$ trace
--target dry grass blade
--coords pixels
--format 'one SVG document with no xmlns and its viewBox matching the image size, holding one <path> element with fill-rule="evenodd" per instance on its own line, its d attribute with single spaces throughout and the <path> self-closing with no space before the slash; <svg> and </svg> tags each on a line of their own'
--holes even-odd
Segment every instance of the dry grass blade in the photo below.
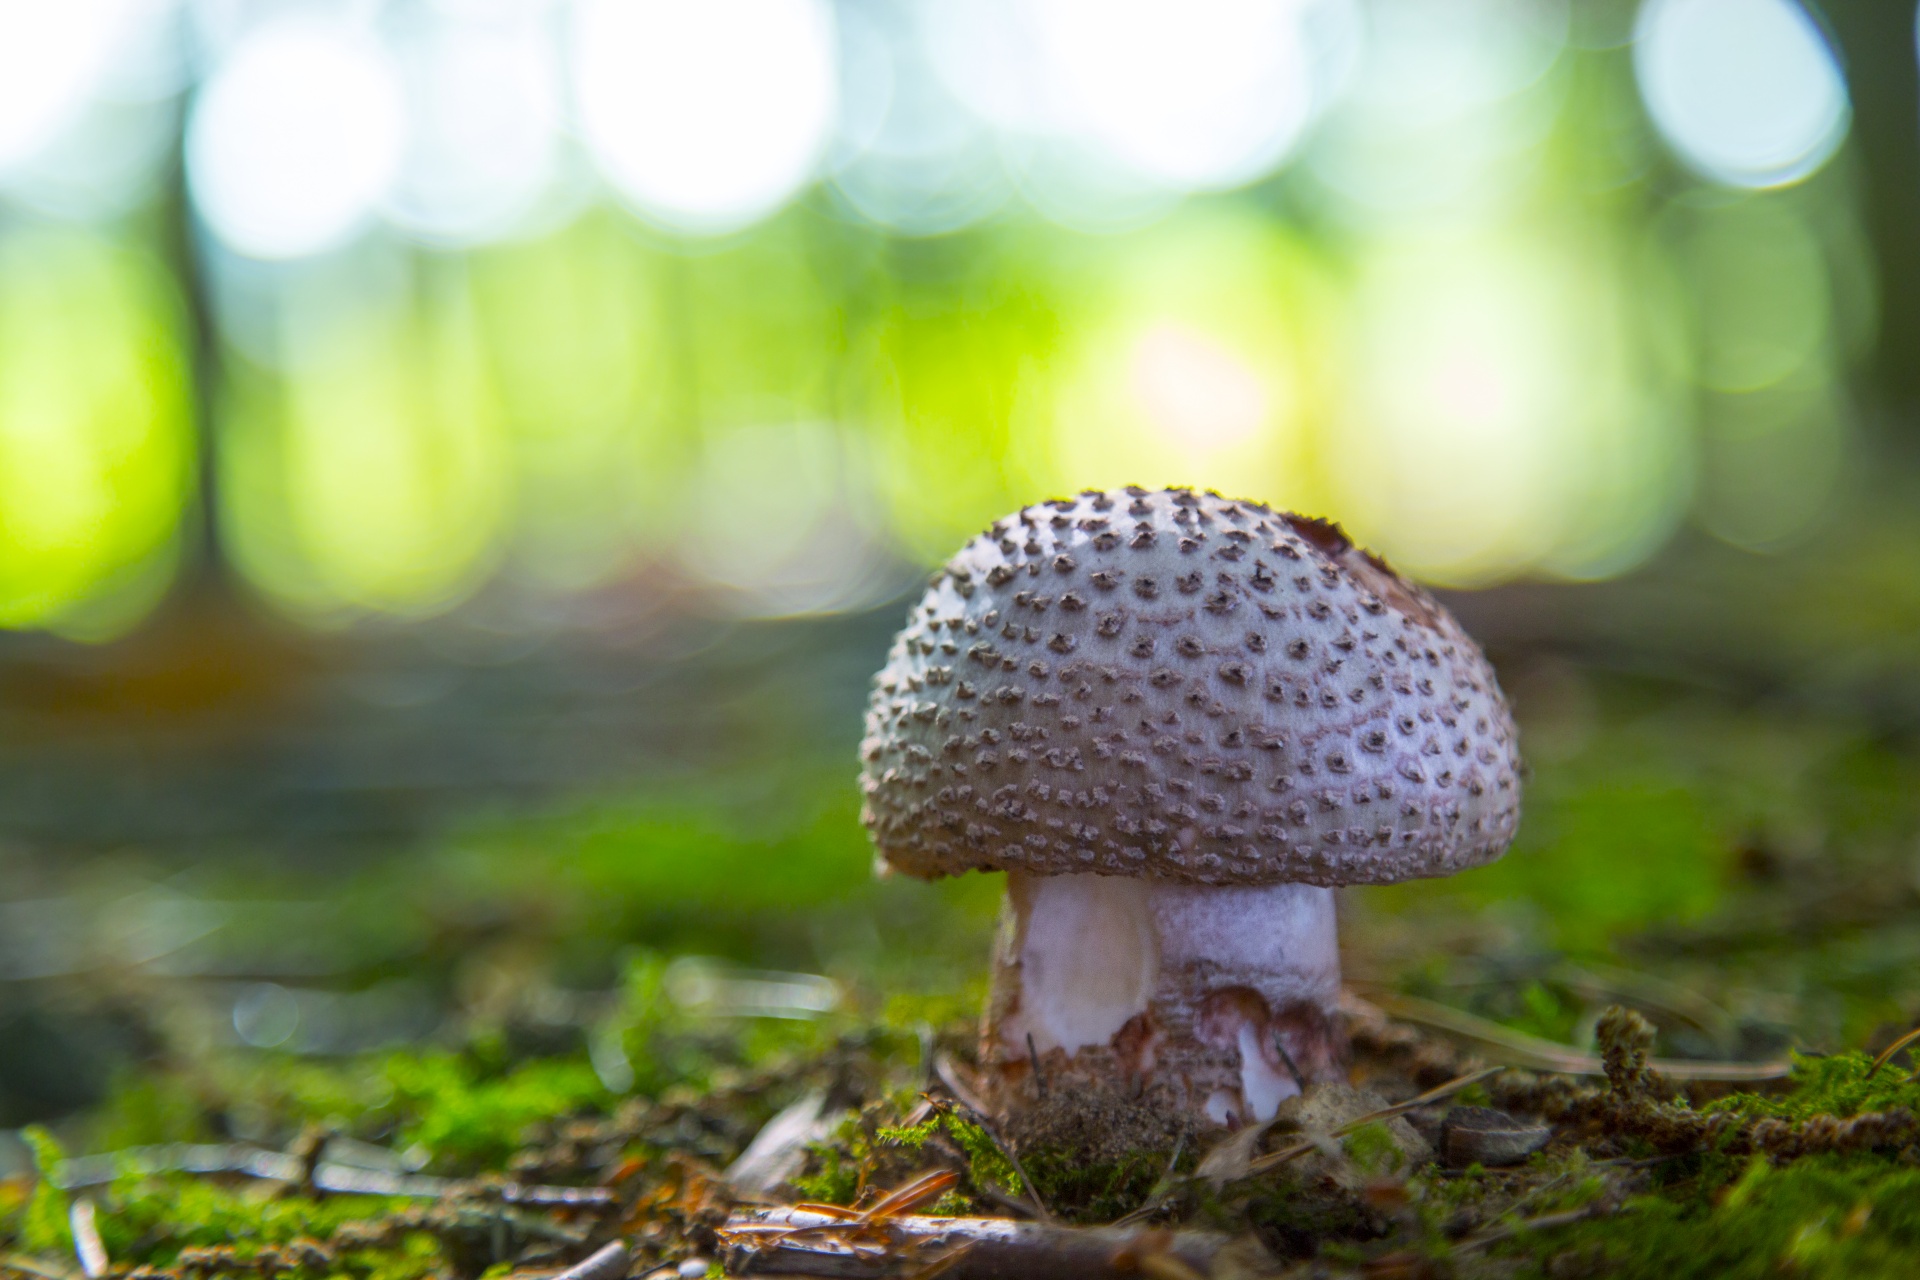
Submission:
<svg viewBox="0 0 1920 1280">
<path fill-rule="evenodd" d="M 1223 1184 L 1246 1176 L 1251 1172 L 1258 1148 L 1274 1121 L 1270 1120 L 1242 1127 L 1215 1145 L 1204 1154 L 1195 1169 L 1194 1176 L 1210 1183 L 1217 1189 Z"/>
<path fill-rule="evenodd" d="M 1545 1039 L 1514 1030 L 1450 1006 L 1404 994 L 1381 991 L 1370 997 L 1372 1003 L 1394 1018 L 1435 1029 L 1472 1041 L 1488 1056 L 1501 1059 L 1503 1065 L 1569 1075 L 1600 1076 L 1606 1074 L 1600 1058 Z M 1784 1079 L 1790 1074 L 1791 1063 L 1784 1061 L 1745 1063 L 1662 1058 L 1649 1061 L 1650 1068 L 1668 1079 L 1744 1083 Z"/>
<path fill-rule="evenodd" d="M 1506 1069 L 1504 1066 L 1493 1066 L 1459 1076 L 1403 1102 L 1379 1110 L 1349 1124 L 1353 1128 L 1378 1120 L 1392 1117 L 1445 1099 Z M 1340 1133 L 1350 1131 L 1349 1126 L 1342 1126 Z"/>
<path fill-rule="evenodd" d="M 1865 1075 L 1865 1079 L 1872 1079 L 1897 1053 L 1920 1040 L 1920 1027 L 1916 1027 L 1893 1042 L 1875 1058 Z"/>
<path fill-rule="evenodd" d="M 933 1063 L 936 1076 L 958 1102 L 974 1115 L 985 1115 L 985 1105 L 963 1077 L 959 1067 L 948 1054 L 943 1052 L 936 1055 Z"/>
<path fill-rule="evenodd" d="M 1476 1252 L 1524 1233 L 1555 1228 L 1618 1213 L 1620 1209 L 1603 1201 L 1597 1201 L 1582 1208 L 1547 1214 L 1513 1223 L 1507 1226 L 1462 1241 L 1451 1251 L 1456 1255 Z"/>
<path fill-rule="evenodd" d="M 1353 1133 L 1368 1124 L 1392 1118 L 1411 1110 L 1443 1100 L 1506 1069 L 1502 1066 L 1493 1066 L 1463 1075 L 1405 1101 L 1358 1117 L 1335 1128 L 1329 1136 L 1340 1137 Z M 1277 1167 L 1314 1149 L 1319 1144 L 1307 1139 L 1250 1161 L 1247 1167 L 1247 1176 Z"/>
<path fill-rule="evenodd" d="M 1677 982 L 1662 977 L 1617 966 L 1593 963 L 1578 965 L 1563 962 L 1552 969 L 1550 977 L 1567 984 L 1583 996 L 1606 1003 L 1629 1003 L 1660 1010 L 1689 1023 L 1722 1044 L 1735 1033 L 1734 1015 L 1711 1000 Z"/>
</svg>

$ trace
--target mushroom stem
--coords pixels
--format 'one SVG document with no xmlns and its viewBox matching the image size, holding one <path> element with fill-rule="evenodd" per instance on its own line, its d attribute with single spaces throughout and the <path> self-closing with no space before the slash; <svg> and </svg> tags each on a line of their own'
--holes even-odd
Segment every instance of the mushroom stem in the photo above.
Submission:
<svg viewBox="0 0 1920 1280">
<path fill-rule="evenodd" d="M 1310 885 L 1218 886 L 1092 875 L 1043 876 L 1009 872 L 982 1055 L 993 1105 L 1007 1112 L 1035 1104 L 1055 1088 L 1095 1087 L 1163 1095 L 1167 1104 L 1195 1119 L 1228 1126 L 1267 1119 L 1308 1080 L 1341 1078 L 1346 1054 L 1335 1013 L 1340 983 L 1333 891 Z"/>
</svg>

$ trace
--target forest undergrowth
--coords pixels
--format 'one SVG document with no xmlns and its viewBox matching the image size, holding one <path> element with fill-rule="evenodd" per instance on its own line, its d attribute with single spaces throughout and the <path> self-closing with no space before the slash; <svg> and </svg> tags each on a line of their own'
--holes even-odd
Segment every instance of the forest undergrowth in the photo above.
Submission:
<svg viewBox="0 0 1920 1280">
<path fill-rule="evenodd" d="M 1112 1126 L 1096 1108 L 1015 1132 L 976 1111 L 968 1088 L 995 885 L 874 885 L 843 781 L 777 819 L 704 801 L 619 801 L 543 819 L 479 824 L 403 867 L 363 869 L 335 883 L 202 878 L 198 902 L 244 904 L 161 966 L 125 967 L 35 989 L 45 1008 L 80 1003 L 137 1029 L 89 1104 L 22 1127 L 12 1173 L 0 1132 L 0 1272 L 35 1277 L 487 1277 L 556 1274 L 621 1241 L 618 1275 L 695 1275 L 792 1260 L 740 1227 L 756 1204 L 845 1206 L 848 1239 L 881 1239 L 899 1214 L 1005 1218 L 1069 1229 L 1120 1223 L 1142 1251 L 1109 1259 L 1142 1275 L 1191 1276 L 1181 1240 L 1223 1241 L 1213 1273 L 1385 1276 L 1907 1276 L 1920 1258 L 1920 1080 L 1900 1036 L 1920 1020 L 1920 752 L 1871 726 L 1554 668 L 1516 680 L 1533 769 L 1523 837 L 1503 863 L 1450 880 L 1351 893 L 1342 903 L 1353 1087 L 1312 1091 L 1257 1134 Z M 314 978 L 235 981 L 283 954 L 293 899 L 333 960 Z M 399 982 L 425 993 L 418 1029 L 353 1041 L 356 1009 L 390 1016 Z M 964 1252 L 900 1248 L 900 1273 L 964 1267 Z M 284 1035 L 259 1032 L 268 987 L 305 1014 Z"/>
</svg>

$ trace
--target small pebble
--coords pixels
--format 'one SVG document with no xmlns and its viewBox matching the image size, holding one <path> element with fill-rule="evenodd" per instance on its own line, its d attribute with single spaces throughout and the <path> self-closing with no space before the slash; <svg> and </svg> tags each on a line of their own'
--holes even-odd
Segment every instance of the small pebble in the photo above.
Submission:
<svg viewBox="0 0 1920 1280">
<path fill-rule="evenodd" d="M 1447 1163 L 1456 1168 L 1474 1164 L 1495 1167 L 1520 1163 L 1547 1145 L 1554 1133 L 1550 1127 L 1520 1119 L 1500 1110 L 1482 1107 L 1463 1106 L 1450 1109 L 1441 1126 L 1441 1151 Z"/>
<path fill-rule="evenodd" d="M 696 1280 L 707 1275 L 709 1267 L 709 1260 L 696 1255 L 683 1260 L 677 1268 L 677 1274 L 685 1280 Z"/>
</svg>

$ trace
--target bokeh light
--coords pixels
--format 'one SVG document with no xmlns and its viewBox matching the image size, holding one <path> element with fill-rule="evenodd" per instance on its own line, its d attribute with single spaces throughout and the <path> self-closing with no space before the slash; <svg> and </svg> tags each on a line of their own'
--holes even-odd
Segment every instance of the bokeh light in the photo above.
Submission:
<svg viewBox="0 0 1920 1280">
<path fill-rule="evenodd" d="M 836 101 L 836 48 L 832 12 L 819 0 L 721 0 L 689 5 L 670 0 L 591 0 L 578 14 L 572 52 L 582 129 L 596 159 L 614 187 L 644 215 L 679 231 L 724 232 L 748 225 L 776 209 L 811 179 L 832 134 Z"/>
<path fill-rule="evenodd" d="M 1011 194 L 993 131 L 967 110 L 931 66 L 932 51 L 922 32 L 928 11 L 887 2 L 840 9 L 841 91 L 840 129 L 830 155 L 833 191 L 862 217 L 880 226 L 917 236 L 943 235 L 974 224 L 1002 209 Z"/>
<path fill-rule="evenodd" d="M 1138 198 L 1145 188 L 1176 192 L 1231 188 L 1262 177 L 1284 163 L 1341 81 L 1360 27 L 1353 5 L 1339 0 L 1211 0 L 1183 5 L 1056 0 L 1030 5 L 950 1 L 925 8 L 925 40 L 940 79 L 975 115 L 1007 134 L 1037 207 L 1071 226 L 1099 222 L 1102 197 Z"/>
<path fill-rule="evenodd" d="M 837 611 L 877 603 L 899 589 L 902 580 L 873 531 L 874 512 L 863 458 L 846 434 L 822 422 L 787 422 L 732 427 L 708 433 L 690 478 L 690 494 L 700 515 L 685 521 L 677 549 L 678 565 L 697 580 L 724 591 L 722 608 L 736 616 L 773 617 Z"/>
<path fill-rule="evenodd" d="M 258 6 L 126 0 L 35 6 L 1 3 L 0 184 L 21 222 L 0 225 L 0 253 L 41 219 L 88 223 L 145 245 L 192 282 L 193 321 L 157 321 L 175 347 L 204 342 L 226 558 L 267 596 L 307 618 L 439 611 L 500 575 L 556 592 L 672 581 L 732 616 L 854 608 L 1018 502 L 1091 484 L 1194 483 L 1332 514 L 1421 574 L 1453 585 L 1621 574 L 1656 551 L 1687 516 L 1714 538 L 1769 552 L 1822 527 L 1861 448 L 1847 382 L 1875 334 L 1874 268 L 1856 190 L 1809 176 L 1846 137 L 1849 98 L 1834 51 L 1800 0 L 1657 0 L 1596 15 L 1559 0 L 1206 0 L 1186 6 L 1082 0 L 746 0 Z M 693 515 L 720 504 L 766 517 L 741 539 L 688 532 Z M 178 512 L 168 518 L 100 563 L 164 564 Z M 18 618 L 69 617 L 57 591 Z M 179 202 L 207 235 L 179 236 Z M 96 455 L 75 426 L 67 460 Z"/>
<path fill-rule="evenodd" d="M 1711 180 L 1741 187 L 1767 187 L 1801 179 L 1824 164 L 1846 135 L 1850 118 L 1849 98 L 1841 70 L 1820 29 L 1796 0 L 1647 0 L 1636 31 L 1635 66 L 1646 105 L 1661 134 L 1687 164 Z"/>
<path fill-rule="evenodd" d="M 1752 391 L 1782 383 L 1822 359 L 1829 334 L 1831 310 L 1824 254 L 1815 232 L 1796 211 L 1771 200 L 1750 198 L 1696 203 L 1673 214 L 1694 308 L 1697 328 L 1696 378 L 1704 387 L 1727 392 Z M 1826 381 L 1824 367 L 1814 373 L 1813 381 Z"/>
<path fill-rule="evenodd" d="M 561 89 L 555 53 L 536 7 L 510 21 L 487 22 L 440 12 L 407 30 L 398 47 L 410 117 L 409 143 L 384 206 L 387 216 L 404 228 L 436 242 L 462 244 L 484 242 L 516 229 L 547 193 L 561 163 L 560 141 Z"/>
<path fill-rule="evenodd" d="M 648 543 L 646 514 L 660 508 L 653 488 L 665 474 L 663 412 L 668 396 L 664 367 L 669 348 L 661 308 L 661 281 L 669 262 L 647 252 L 610 215 L 587 216 L 544 238 L 487 249 L 473 263 L 473 301 L 485 336 L 491 382 L 514 444 L 516 489 L 514 562 L 531 580 L 554 589 L 581 589 L 599 584 L 623 571 Z"/>
<path fill-rule="evenodd" d="M 1031 465 L 1049 490 L 1081 485 L 1188 484 L 1269 498 L 1281 504 L 1311 502 L 1316 496 L 1306 446 L 1320 391 L 1313 385 L 1338 321 L 1329 311 L 1321 267 L 1304 246 L 1253 219 L 1189 215 L 1114 245 L 1111 255 L 1095 255 L 1081 270 L 1099 285 L 1078 279 L 1061 292 L 1087 300 L 1067 314 L 1060 355 L 1048 377 L 1029 380 L 1019 422 L 1035 456 Z"/>
<path fill-rule="evenodd" d="M 185 361 L 176 339 L 177 302 L 154 262 L 94 235 L 48 231 L 12 234 L 0 241 L 0 627 L 48 626 L 83 635 L 115 632 L 150 606 L 167 587 L 174 556 L 176 523 L 191 486 L 193 449 Z"/>
<path fill-rule="evenodd" d="M 37 155 L 80 118 L 97 86 L 119 52 L 123 33 L 138 20 L 143 0 L 63 0 L 59 3 L 43 3 L 38 0 L 0 0 L 0 175 Z"/>
<path fill-rule="evenodd" d="M 1442 6 L 1415 0 L 1383 0 L 1368 7 L 1365 41 L 1346 37 L 1334 43 L 1352 61 L 1351 82 L 1319 130 L 1304 163 L 1336 211 L 1346 220 L 1366 226 L 1495 213 L 1541 174 L 1533 158 L 1554 123 L 1565 86 L 1561 68 L 1570 20 L 1565 0 L 1473 0 Z"/>
<path fill-rule="evenodd" d="M 1064 96 L 1069 117 L 1085 136 L 1145 175 L 1182 188 L 1226 188 L 1244 183 L 1270 170 L 1300 138 L 1316 102 L 1314 68 L 1297 20 L 1304 5 L 1292 0 L 1203 0 L 1171 6 L 1146 0 L 1047 0 L 1035 9 L 1040 38 Z"/>
<path fill-rule="evenodd" d="M 271 373 L 236 362 L 221 425 L 222 514 L 242 570 L 267 595 L 311 619 L 347 616 L 360 609 L 424 615 L 449 607 L 480 582 L 497 551 L 511 497 L 510 451 L 486 372 L 482 340 L 461 272 L 454 269 L 423 282 L 417 306 L 346 316 L 324 310 L 317 319 L 302 315 L 299 290 L 288 291 L 289 327 L 301 351 L 285 372 Z"/>
<path fill-rule="evenodd" d="M 1436 581 L 1468 585 L 1543 570 L 1577 578 L 1616 574 L 1656 548 L 1684 510 L 1687 475 L 1673 432 L 1675 390 L 1648 376 L 1637 337 L 1659 321 L 1605 241 L 1574 248 L 1581 238 L 1510 226 L 1497 231 L 1411 237 L 1376 252 L 1356 298 L 1355 366 L 1346 382 L 1353 401 L 1327 446 L 1334 509 L 1344 512 L 1358 533 L 1411 570 Z"/>
<path fill-rule="evenodd" d="M 1709 396 L 1702 415 L 1700 492 L 1697 507 L 1698 524 L 1718 539 L 1755 552 L 1778 552 L 1809 536 L 1834 514 L 1833 500 L 1848 477 L 1853 411 L 1838 387 L 1814 381 L 1751 392 Z"/>
<path fill-rule="evenodd" d="M 287 18 L 267 22 L 238 39 L 201 90 L 186 136 L 188 174 L 198 212 L 212 232 L 237 252 L 270 260 L 318 254 L 347 242 L 370 222 L 397 171 L 407 141 L 405 103 L 397 70 L 371 35 L 343 23 L 307 18 Z"/>
</svg>

